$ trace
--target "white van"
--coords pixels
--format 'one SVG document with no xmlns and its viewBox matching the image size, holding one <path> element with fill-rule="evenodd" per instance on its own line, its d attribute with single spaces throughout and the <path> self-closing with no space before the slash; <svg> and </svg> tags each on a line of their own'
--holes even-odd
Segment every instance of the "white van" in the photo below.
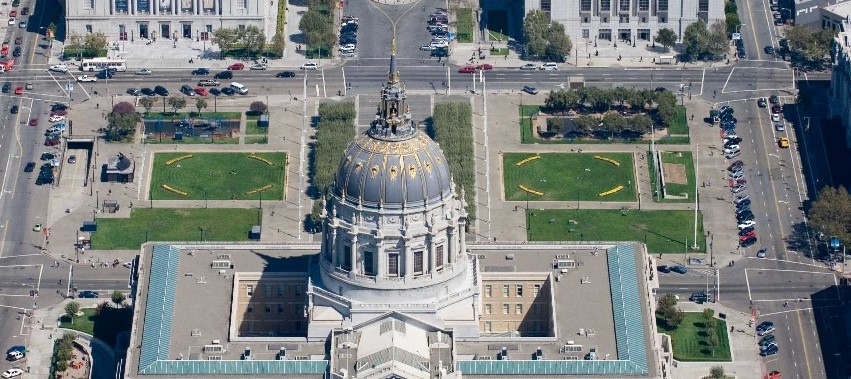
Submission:
<svg viewBox="0 0 851 379">
<path fill-rule="evenodd" d="M 248 94 L 248 88 L 242 84 L 236 82 L 232 82 L 230 85 L 231 89 L 232 89 L 236 92 L 242 95 L 244 95 Z"/>
</svg>

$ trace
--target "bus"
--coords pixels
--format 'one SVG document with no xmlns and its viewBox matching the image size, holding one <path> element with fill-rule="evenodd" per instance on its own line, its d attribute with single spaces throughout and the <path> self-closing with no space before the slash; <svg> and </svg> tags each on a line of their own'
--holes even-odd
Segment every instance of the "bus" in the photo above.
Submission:
<svg viewBox="0 0 851 379">
<path fill-rule="evenodd" d="M 80 66 L 81 71 L 90 72 L 101 71 L 108 68 L 113 69 L 117 71 L 124 72 L 127 68 L 125 59 L 117 59 L 98 57 L 99 58 L 85 59 L 84 58 Z"/>
</svg>

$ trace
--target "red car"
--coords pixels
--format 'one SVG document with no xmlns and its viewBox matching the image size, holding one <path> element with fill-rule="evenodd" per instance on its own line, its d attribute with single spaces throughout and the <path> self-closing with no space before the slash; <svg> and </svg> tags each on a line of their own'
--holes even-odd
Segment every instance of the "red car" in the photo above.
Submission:
<svg viewBox="0 0 851 379">
<path fill-rule="evenodd" d="M 194 87 L 194 92 L 198 95 L 203 96 L 207 96 L 208 94 L 207 90 L 202 87 L 196 87 L 195 89 Z"/>
<path fill-rule="evenodd" d="M 481 64 L 475 67 L 478 70 L 492 70 L 493 68 L 494 67 L 490 64 Z"/>
<path fill-rule="evenodd" d="M 36 118 L 32 118 L 34 119 L 30 119 L 29 124 L 31 126 L 37 126 L 38 124 L 38 119 Z"/>
<path fill-rule="evenodd" d="M 50 113 L 50 115 L 51 117 L 56 116 L 65 116 L 67 115 L 67 111 L 65 110 L 57 110 Z"/>
<path fill-rule="evenodd" d="M 14 41 L 15 44 L 17 45 L 21 45 L 22 43 L 22 39 L 21 37 L 17 37 Z"/>
<path fill-rule="evenodd" d="M 743 241 L 752 237 L 756 237 L 756 233 L 755 231 L 751 231 L 749 232 L 744 234 L 740 236 L 740 241 Z"/>
<path fill-rule="evenodd" d="M 778 379 L 782 377 L 781 373 L 779 371 L 775 370 L 774 370 L 770 372 L 763 378 L 768 379 Z"/>
<path fill-rule="evenodd" d="M 458 73 L 475 73 L 476 69 L 476 67 L 472 66 L 464 66 L 460 68 L 459 69 Z"/>
<path fill-rule="evenodd" d="M 15 93 L 17 95 L 22 95 L 23 93 L 23 86 L 18 86 L 17 88 L 16 86 Z"/>
<path fill-rule="evenodd" d="M 17 11 L 14 10 L 9 12 L 9 17 L 13 17 L 11 18 L 17 17 Z"/>
<path fill-rule="evenodd" d="M 0 47 L 0 55 L 6 56 L 9 52 L 9 47 L 7 43 L 3 43 L 2 47 Z"/>
<path fill-rule="evenodd" d="M 243 70 L 245 66 L 244 65 L 243 63 L 235 63 L 231 65 L 226 69 L 233 71 L 239 70 Z"/>
</svg>

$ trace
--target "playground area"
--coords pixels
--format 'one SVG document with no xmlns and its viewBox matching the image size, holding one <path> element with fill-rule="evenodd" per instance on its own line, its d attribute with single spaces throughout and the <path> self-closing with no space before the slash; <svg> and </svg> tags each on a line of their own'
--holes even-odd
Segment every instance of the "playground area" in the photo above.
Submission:
<svg viewBox="0 0 851 379">
<path fill-rule="evenodd" d="M 144 134 L 146 143 L 207 143 L 216 142 L 216 139 L 233 139 L 238 136 L 240 128 L 240 119 L 230 119 L 218 117 L 189 117 L 184 115 L 183 117 L 175 118 L 163 116 L 144 119 Z"/>
</svg>

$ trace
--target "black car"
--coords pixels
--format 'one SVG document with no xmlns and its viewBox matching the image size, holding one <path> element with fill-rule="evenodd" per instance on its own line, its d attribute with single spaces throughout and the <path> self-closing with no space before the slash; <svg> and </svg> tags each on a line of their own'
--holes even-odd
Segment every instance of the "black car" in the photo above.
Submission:
<svg viewBox="0 0 851 379">
<path fill-rule="evenodd" d="M 276 74 L 275 76 L 279 78 L 286 78 L 295 77 L 295 72 L 289 71 L 284 71 Z"/>
<path fill-rule="evenodd" d="M 33 172 L 35 167 L 36 167 L 36 163 L 34 162 L 29 162 L 25 165 L 24 172 L 30 173 L 28 172 Z"/>
<path fill-rule="evenodd" d="M 782 39 L 778 41 L 780 47 L 783 48 L 788 48 L 788 41 L 786 39 Z"/>
<path fill-rule="evenodd" d="M 67 110 L 68 108 L 68 106 L 63 104 L 55 104 L 51 106 L 51 112 L 63 110 Z"/>
<path fill-rule="evenodd" d="M 749 210 L 739 213 L 737 213 L 736 216 L 737 221 L 742 222 L 749 220 L 753 220 L 754 216 L 753 212 Z"/>
<path fill-rule="evenodd" d="M 45 161 L 55 159 L 55 155 L 52 153 L 46 152 L 41 154 L 40 159 L 41 160 Z"/>
<path fill-rule="evenodd" d="M 758 345 L 761 346 L 767 346 L 773 342 L 775 342 L 776 338 L 773 334 L 768 334 L 763 337 L 758 341 Z"/>
<path fill-rule="evenodd" d="M 742 142 L 742 138 L 738 137 L 733 137 L 735 138 L 731 138 L 725 139 L 725 144 L 732 142 L 734 144 L 740 144 L 738 143 Z"/>
<path fill-rule="evenodd" d="M 764 350 L 760 352 L 760 356 L 766 357 L 771 356 L 777 354 L 779 350 L 777 346 L 778 345 L 771 345 Z"/>
<path fill-rule="evenodd" d="M 214 77 L 217 79 L 231 79 L 233 78 L 233 74 L 232 71 L 225 70 L 227 71 L 218 72 Z"/>
<path fill-rule="evenodd" d="M 707 302 L 709 300 L 709 296 L 706 293 L 702 292 L 698 292 L 696 293 L 692 293 L 692 294 L 689 299 L 691 301 L 700 304 Z"/>
<path fill-rule="evenodd" d="M 767 100 L 764 98 L 759 98 L 758 101 L 758 106 L 762 108 L 768 107 L 767 106 Z"/>
<path fill-rule="evenodd" d="M 193 75 L 208 75 L 210 72 L 210 70 L 206 68 L 199 68 L 194 70 L 190 73 Z"/>
<path fill-rule="evenodd" d="M 97 292 L 91 291 L 80 291 L 77 295 L 78 298 L 98 298 L 99 296 Z"/>
<path fill-rule="evenodd" d="M 18 57 L 21 56 L 21 49 L 18 45 L 13 51 L 13 55 L 14 57 Z"/>
<path fill-rule="evenodd" d="M 155 91 L 150 88 L 146 88 L 141 88 L 140 92 L 144 95 L 147 96 L 154 96 L 156 95 Z"/>
<path fill-rule="evenodd" d="M 139 89 L 135 88 L 128 88 L 127 93 L 128 94 L 134 96 L 138 96 L 142 94 L 142 93 Z"/>
<path fill-rule="evenodd" d="M 739 230 L 739 236 L 742 236 L 747 234 L 755 230 L 756 229 L 752 226 L 750 227 L 749 227 Z"/>
<path fill-rule="evenodd" d="M 221 91 L 217 88 L 211 88 L 208 92 L 213 95 L 215 96 L 219 96 L 221 93 Z"/>
<path fill-rule="evenodd" d="M 766 46 L 764 49 L 765 53 L 770 55 L 774 55 L 775 54 L 775 50 L 773 46 Z"/>
<path fill-rule="evenodd" d="M 729 166 L 728 167 L 728 171 L 735 171 L 743 167 L 744 166 L 744 162 L 740 160 L 738 160 L 734 162 Z"/>
<path fill-rule="evenodd" d="M 757 237 L 753 236 L 755 237 L 750 237 L 744 240 L 741 240 L 739 244 L 740 244 L 741 247 L 748 247 L 754 245 L 757 241 Z"/>
<path fill-rule="evenodd" d="M 739 142 L 737 142 L 734 140 L 727 140 L 724 145 L 724 148 L 731 148 L 729 147 L 739 145 Z"/>
<path fill-rule="evenodd" d="M 750 206 L 744 206 L 746 207 L 737 208 L 736 213 L 737 214 L 741 214 L 746 212 L 750 212 L 752 213 Z"/>
<path fill-rule="evenodd" d="M 668 273 L 672 271 L 671 270 L 669 266 L 665 265 L 659 265 L 661 266 L 657 266 L 657 271 L 664 273 Z"/>
<path fill-rule="evenodd" d="M 17 105 L 13 105 L 10 109 L 10 113 L 13 114 L 17 114 L 19 110 L 19 107 Z"/>
<path fill-rule="evenodd" d="M 181 92 L 188 96 L 194 96 L 195 93 L 193 88 L 187 85 L 183 85 L 182 87 L 181 85 L 180 92 Z"/>
<path fill-rule="evenodd" d="M 738 204 L 736 204 L 736 206 L 738 209 L 742 209 L 746 207 L 750 207 L 751 203 L 751 201 L 750 199 L 746 199 L 744 200 Z"/>
<path fill-rule="evenodd" d="M 154 92 L 159 95 L 162 96 L 167 96 L 169 95 L 169 91 L 164 87 L 159 85 L 154 88 Z"/>
<path fill-rule="evenodd" d="M 779 103 L 779 99 L 778 96 L 774 95 L 773 95 L 769 97 L 769 102 L 772 104 L 777 104 Z"/>
<path fill-rule="evenodd" d="M 235 94 L 235 92 L 232 88 L 228 87 L 226 87 L 222 89 L 221 92 L 226 95 L 231 96 Z"/>
<path fill-rule="evenodd" d="M 95 76 L 99 79 L 110 79 L 114 77 L 114 73 L 112 73 L 106 70 L 102 70 Z"/>
<path fill-rule="evenodd" d="M 11 89 L 11 83 L 7 83 L 9 82 L 5 83 L 4 84 L 2 87 L 2 92 L 5 93 L 9 93 Z"/>
</svg>

